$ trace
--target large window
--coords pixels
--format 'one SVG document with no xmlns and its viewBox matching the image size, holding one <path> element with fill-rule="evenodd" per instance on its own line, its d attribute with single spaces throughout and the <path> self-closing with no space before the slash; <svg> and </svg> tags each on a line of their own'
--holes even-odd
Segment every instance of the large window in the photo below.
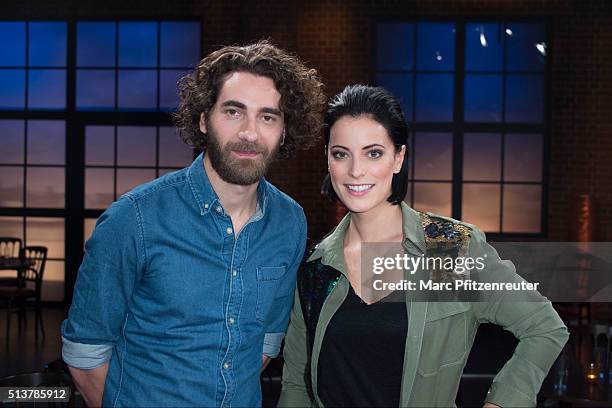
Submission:
<svg viewBox="0 0 612 408">
<path fill-rule="evenodd" d="M 546 190 L 544 162 L 547 130 L 546 99 L 547 44 L 545 24 L 530 22 L 462 22 L 382 22 L 377 25 L 376 42 L 376 83 L 387 88 L 400 98 L 404 112 L 412 127 L 410 151 L 411 167 L 409 190 L 406 201 L 416 208 L 462 219 L 495 234 L 541 235 L 545 233 L 544 211 Z"/>
<path fill-rule="evenodd" d="M 97 218 L 112 201 L 135 186 L 191 163 L 192 151 L 179 140 L 172 127 L 169 114 L 178 104 L 176 81 L 196 65 L 200 56 L 200 23 L 192 21 L 22 21 L 0 22 L 0 141 L 3 147 L 0 153 L 0 236 L 18 236 L 28 245 L 43 245 L 49 247 L 49 257 L 44 278 L 43 299 L 57 301 L 69 296 L 82 254 L 82 241 L 89 236 Z"/>
</svg>

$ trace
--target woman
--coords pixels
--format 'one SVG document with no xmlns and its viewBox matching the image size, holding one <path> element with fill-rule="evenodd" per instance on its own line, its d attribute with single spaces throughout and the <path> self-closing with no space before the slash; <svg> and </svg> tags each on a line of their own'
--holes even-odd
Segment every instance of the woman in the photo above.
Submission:
<svg viewBox="0 0 612 408">
<path fill-rule="evenodd" d="M 486 243 L 483 233 L 472 225 L 413 210 L 402 201 L 407 190 L 408 164 L 406 146 L 408 130 L 397 100 L 384 89 L 357 85 L 348 87 L 332 99 L 326 117 L 325 137 L 329 171 L 322 190 L 332 199 L 339 199 L 350 211 L 334 230 L 319 243 L 303 264 L 298 277 L 298 290 L 284 349 L 285 362 L 280 406 L 453 406 L 462 373 L 479 324 L 483 322 L 493 322 L 512 332 L 520 341 L 515 353 L 495 378 L 485 401 L 485 406 L 535 406 L 537 393 L 545 376 L 568 337 L 567 330 L 549 302 L 536 292 L 527 293 L 527 302 L 502 301 L 503 292 L 478 293 L 476 302 L 455 301 L 449 302 L 418 301 L 408 290 L 399 302 L 379 300 L 388 293 L 367 290 L 374 278 L 373 269 L 361 264 L 363 243 L 397 243 L 409 257 L 432 256 L 441 251 L 448 257 L 450 247 L 455 251 L 453 257 L 482 256 L 487 260 L 484 272 L 491 279 L 502 282 L 522 282 L 510 262 L 500 260 L 494 249 Z"/>
</svg>

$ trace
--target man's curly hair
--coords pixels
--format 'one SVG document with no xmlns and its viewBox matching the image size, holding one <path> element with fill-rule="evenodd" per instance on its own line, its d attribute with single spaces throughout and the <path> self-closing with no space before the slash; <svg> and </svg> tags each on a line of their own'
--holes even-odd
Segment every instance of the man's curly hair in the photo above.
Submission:
<svg viewBox="0 0 612 408">
<path fill-rule="evenodd" d="M 285 140 L 279 151 L 279 157 L 289 157 L 297 148 L 307 149 L 313 146 L 320 135 L 322 127 L 322 119 L 325 101 L 322 84 L 316 70 L 307 68 L 302 61 L 264 40 L 244 46 L 227 46 L 213 52 L 204 58 L 194 72 L 182 78 L 179 82 L 180 105 L 174 117 L 174 121 L 184 142 L 198 149 L 205 149 L 207 144 L 207 135 L 200 131 L 199 125 L 201 113 L 208 114 L 216 102 L 222 86 L 228 74 L 235 72 L 246 72 L 271 78 L 281 96 L 279 109 L 284 113 L 285 131 Z"/>
</svg>

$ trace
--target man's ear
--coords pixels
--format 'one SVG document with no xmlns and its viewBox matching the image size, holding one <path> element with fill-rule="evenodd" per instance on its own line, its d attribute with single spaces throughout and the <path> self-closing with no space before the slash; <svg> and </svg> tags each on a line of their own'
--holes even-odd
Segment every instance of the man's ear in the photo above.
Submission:
<svg viewBox="0 0 612 408">
<path fill-rule="evenodd" d="M 205 113 L 201 113 L 200 116 L 199 127 L 201 132 L 205 134 L 207 134 L 206 117 Z"/>
</svg>

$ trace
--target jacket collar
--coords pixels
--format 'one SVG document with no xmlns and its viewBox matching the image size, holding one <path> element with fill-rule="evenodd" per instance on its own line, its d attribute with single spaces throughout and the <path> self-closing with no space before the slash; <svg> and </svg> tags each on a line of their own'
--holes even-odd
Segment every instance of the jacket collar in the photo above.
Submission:
<svg viewBox="0 0 612 408">
<path fill-rule="evenodd" d="M 316 245 L 315 250 L 308 259 L 307 262 L 321 258 L 321 262 L 326 265 L 333 267 L 342 273 L 346 275 L 346 270 L 344 260 L 343 245 L 345 233 L 350 223 L 350 213 L 348 213 L 333 230 Z M 419 256 L 425 253 L 426 248 L 423 228 L 419 213 L 410 207 L 404 202 L 400 203 L 402 213 L 403 235 L 403 246 L 407 253 L 414 256 Z"/>
</svg>

